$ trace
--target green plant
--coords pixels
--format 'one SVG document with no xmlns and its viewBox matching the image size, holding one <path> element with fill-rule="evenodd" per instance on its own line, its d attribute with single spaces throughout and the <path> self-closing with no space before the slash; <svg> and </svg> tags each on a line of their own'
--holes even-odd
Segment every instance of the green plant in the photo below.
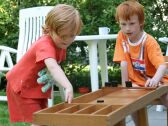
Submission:
<svg viewBox="0 0 168 126">
<path fill-rule="evenodd" d="M 113 64 L 112 66 L 108 68 L 109 80 L 109 82 L 116 81 L 119 83 L 117 84 L 121 84 L 121 72 L 119 64 Z"/>
<path fill-rule="evenodd" d="M 89 66 L 78 64 L 70 64 L 72 65 L 68 65 L 64 66 L 64 70 L 68 78 L 72 84 L 75 91 L 78 91 L 78 88 L 81 87 L 89 87 L 90 90 L 91 88 L 90 71 Z M 110 81 L 118 81 L 116 82 L 121 83 L 121 77 L 120 68 L 119 64 L 113 63 L 114 64 L 110 64 L 112 65 L 108 67 L 109 82 Z M 99 87 L 100 89 L 102 85 L 101 84 L 100 69 L 99 71 Z"/>
<path fill-rule="evenodd" d="M 68 78 L 72 84 L 75 91 L 79 90 L 78 89 L 78 87 L 84 87 L 82 86 L 89 87 L 89 90 L 91 86 L 90 83 L 90 72 L 87 65 L 77 64 L 72 64 L 70 65 L 64 65 L 64 67 L 63 68 Z"/>
<path fill-rule="evenodd" d="M 89 87 L 90 89 L 90 82 L 91 84 L 90 79 L 90 75 L 89 71 L 83 71 L 79 73 L 78 72 L 77 76 L 79 79 L 76 84 L 77 87 Z"/>
</svg>

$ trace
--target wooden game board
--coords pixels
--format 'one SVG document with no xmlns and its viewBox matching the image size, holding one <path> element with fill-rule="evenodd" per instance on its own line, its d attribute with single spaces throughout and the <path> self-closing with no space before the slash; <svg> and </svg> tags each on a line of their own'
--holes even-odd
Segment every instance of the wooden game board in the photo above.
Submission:
<svg viewBox="0 0 168 126">
<path fill-rule="evenodd" d="M 132 88 L 116 87 L 105 87 L 97 91 L 86 94 L 75 99 L 73 101 L 71 104 L 63 103 L 55 105 L 52 107 L 34 113 L 33 118 L 33 123 L 41 125 L 60 126 L 115 126 L 121 126 L 120 124 L 125 117 L 130 114 L 138 110 L 143 110 L 144 107 L 150 103 L 164 94 L 168 92 L 168 86 L 163 86 L 165 87 L 153 88 Z M 143 118 L 140 125 L 147 126 L 147 122 L 145 125 Z"/>
</svg>

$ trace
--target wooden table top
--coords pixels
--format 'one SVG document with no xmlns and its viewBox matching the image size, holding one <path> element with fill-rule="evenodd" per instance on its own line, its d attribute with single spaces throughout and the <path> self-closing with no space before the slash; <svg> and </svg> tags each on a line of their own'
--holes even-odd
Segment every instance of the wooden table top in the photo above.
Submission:
<svg viewBox="0 0 168 126">
<path fill-rule="evenodd" d="M 65 103 L 58 104 L 46 109 L 34 113 L 33 118 L 33 123 L 41 125 L 63 126 L 112 126 L 114 125 L 123 119 L 128 115 L 144 107 L 149 104 L 156 99 L 157 99 L 164 94 L 168 92 L 168 86 L 162 86 L 164 87 L 154 88 L 138 88 L 112 87 L 105 87 L 97 91 L 86 94 L 79 97 L 75 98 L 71 104 Z"/>
</svg>

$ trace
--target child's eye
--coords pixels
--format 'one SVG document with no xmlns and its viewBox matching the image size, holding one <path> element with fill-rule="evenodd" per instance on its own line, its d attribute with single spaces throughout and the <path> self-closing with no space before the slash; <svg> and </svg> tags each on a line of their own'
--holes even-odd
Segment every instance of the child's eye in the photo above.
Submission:
<svg viewBox="0 0 168 126">
<path fill-rule="evenodd" d="M 68 45 L 68 43 L 61 43 L 64 45 Z"/>
<path fill-rule="evenodd" d="M 72 35 L 69 37 L 73 38 L 77 35 Z"/>
<path fill-rule="evenodd" d="M 64 35 L 60 37 L 65 38 L 67 37 Z"/>
<path fill-rule="evenodd" d="M 120 22 L 120 25 L 126 25 L 126 23 L 124 22 Z"/>
<path fill-rule="evenodd" d="M 62 39 L 64 40 L 68 37 L 65 35 L 61 36 Z"/>
<path fill-rule="evenodd" d="M 127 24 L 123 23 L 120 23 L 121 26 L 125 26 Z"/>
<path fill-rule="evenodd" d="M 70 39 L 75 37 L 75 35 L 69 35 L 71 36 L 65 35 L 64 35 L 60 37 L 64 40 Z"/>
<path fill-rule="evenodd" d="M 136 23 L 132 22 L 129 24 L 133 25 Z"/>
</svg>

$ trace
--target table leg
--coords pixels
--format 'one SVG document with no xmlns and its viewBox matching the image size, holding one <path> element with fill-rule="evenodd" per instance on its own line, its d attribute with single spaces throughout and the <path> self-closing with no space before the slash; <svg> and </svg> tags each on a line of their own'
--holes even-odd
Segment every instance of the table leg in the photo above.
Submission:
<svg viewBox="0 0 168 126">
<path fill-rule="evenodd" d="M 145 107 L 141 109 L 137 111 L 137 112 L 138 126 L 149 126 L 148 121 L 147 108 L 148 107 Z"/>
<path fill-rule="evenodd" d="M 87 41 L 89 52 L 89 59 L 90 67 L 91 81 L 91 88 L 92 92 L 95 91 L 99 89 L 98 74 L 98 67 L 97 69 L 98 64 L 97 49 L 97 41 L 95 40 L 93 41 Z"/>
<path fill-rule="evenodd" d="M 125 121 L 125 119 L 122 120 L 118 123 L 113 126 L 126 126 Z"/>
<path fill-rule="evenodd" d="M 106 40 L 102 40 L 98 42 L 98 50 L 100 62 L 101 74 L 102 83 L 102 87 L 106 86 L 105 85 L 105 82 L 108 82 L 108 72 L 107 63 L 107 59 L 106 44 Z"/>
</svg>

